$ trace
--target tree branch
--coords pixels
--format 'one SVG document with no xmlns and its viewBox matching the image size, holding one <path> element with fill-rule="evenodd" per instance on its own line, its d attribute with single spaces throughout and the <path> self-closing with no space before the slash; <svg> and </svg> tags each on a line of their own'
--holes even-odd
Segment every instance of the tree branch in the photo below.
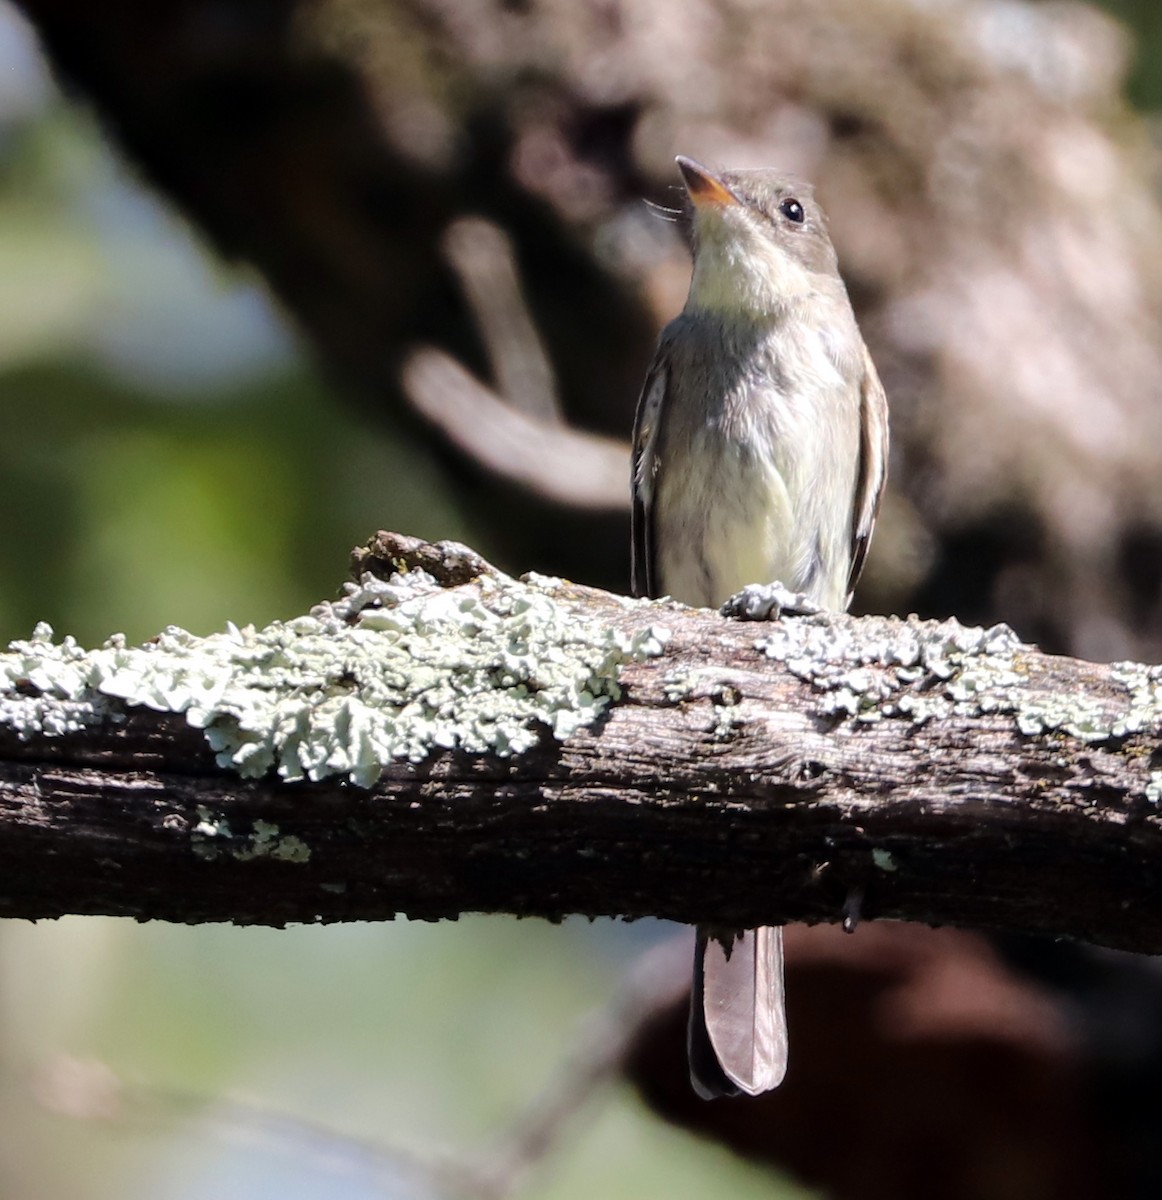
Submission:
<svg viewBox="0 0 1162 1200">
<path fill-rule="evenodd" d="M 475 216 L 454 222 L 442 239 L 443 253 L 456 273 L 488 353 L 496 385 L 495 390 L 484 385 L 450 355 L 432 346 L 413 349 L 403 363 L 400 386 L 414 408 L 479 465 L 556 503 L 588 510 L 629 510 L 630 496 L 626 467 L 631 448 L 622 441 L 572 428 L 563 419 L 552 369 L 524 298 L 512 245 L 502 228 Z"/>
<path fill-rule="evenodd" d="M 1043 655 L 1001 627 L 983 632 L 948 623 L 825 615 L 754 626 L 666 603 L 637 602 L 554 580 L 505 578 L 465 548 L 382 534 L 355 558 L 364 583 L 295 622 L 197 639 L 170 630 L 141 650 L 114 643 L 90 653 L 39 636 L 0 659 L 0 915 L 38 917 L 74 912 L 272 924 L 496 911 L 557 918 L 566 914 L 648 916 L 743 926 L 781 920 L 838 921 L 850 895 L 862 891 L 862 916 L 1051 933 L 1144 952 L 1162 949 L 1158 746 L 1160 670 L 1127 664 L 1102 666 Z"/>
<path fill-rule="evenodd" d="M 456 274 L 489 357 L 499 392 L 513 407 L 548 424 L 560 423 L 563 418 L 552 367 L 525 299 L 511 239 L 499 225 L 480 217 L 463 217 L 452 223 L 441 240 L 442 253 Z"/>
<path fill-rule="evenodd" d="M 631 449 L 624 442 L 541 419 L 514 406 L 478 380 L 449 355 L 431 346 L 412 351 L 401 372 L 401 386 L 415 409 L 444 432 L 451 441 L 483 467 L 526 488 L 555 503 L 596 510 L 617 511 L 629 508 L 630 492 L 628 469 Z"/>
</svg>

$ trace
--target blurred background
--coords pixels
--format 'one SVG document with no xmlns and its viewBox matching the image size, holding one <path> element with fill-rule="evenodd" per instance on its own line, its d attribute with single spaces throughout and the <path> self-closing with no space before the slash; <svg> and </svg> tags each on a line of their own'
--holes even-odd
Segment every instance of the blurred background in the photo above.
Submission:
<svg viewBox="0 0 1162 1200">
<path fill-rule="evenodd" d="M 892 400 L 893 477 L 856 608 L 1009 623 L 1050 650 L 1097 659 L 1162 658 L 1162 252 L 1157 110 L 1162 106 L 1162 9 L 1146 0 L 1085 4 L 992 0 L 180 0 L 163 5 L 0 0 L 0 639 L 25 637 L 38 619 L 92 644 L 119 630 L 140 641 L 171 622 L 199 632 L 295 614 L 339 588 L 350 548 L 379 529 L 466 541 L 508 571 L 537 569 L 624 591 L 628 577 L 628 429 L 654 336 L 683 302 L 689 266 L 679 226 L 663 210 L 678 201 L 675 152 L 721 166 L 779 165 L 816 181 L 864 331 Z M 91 919 L 0 927 L 0 1196 L 9 1197 L 425 1197 L 454 1193 L 447 1171 L 514 1133 L 644 949 L 669 935 L 660 925 L 550 925 L 473 917 L 454 924 L 268 930 L 147 926 Z M 526 1196 L 1154 1197 L 1162 1193 L 1162 981 L 1153 961 L 1065 946 L 880 925 L 847 939 L 829 929 L 791 931 L 793 1064 L 786 1088 L 764 1102 L 698 1105 L 683 1081 L 680 996 L 636 1020 L 627 1062 L 517 1189 Z"/>
</svg>

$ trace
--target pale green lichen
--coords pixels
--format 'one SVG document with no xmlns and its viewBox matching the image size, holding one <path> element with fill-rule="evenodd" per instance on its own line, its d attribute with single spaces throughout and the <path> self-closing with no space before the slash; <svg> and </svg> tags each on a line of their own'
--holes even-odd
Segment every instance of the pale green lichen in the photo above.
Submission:
<svg viewBox="0 0 1162 1200">
<path fill-rule="evenodd" d="M 214 816 L 206 806 L 199 805 L 196 811 L 199 819 L 192 832 L 195 836 L 209 839 L 218 838 L 228 839 L 233 836 L 228 823 L 225 819 Z"/>
<path fill-rule="evenodd" d="M 678 703 L 688 699 L 693 695 L 698 684 L 700 674 L 705 674 L 705 668 L 701 671 L 683 668 L 668 671 L 661 682 L 664 696 L 670 703 Z"/>
<path fill-rule="evenodd" d="M 27 736 L 70 732 L 116 713 L 109 701 L 184 714 L 191 725 L 204 730 L 219 763 L 255 777 L 274 769 L 288 781 L 341 776 L 368 787 L 393 760 L 420 761 L 441 747 L 509 756 L 532 748 L 542 727 L 561 740 L 595 720 L 620 693 L 617 682 L 621 664 L 659 654 L 668 635 L 654 626 L 627 635 L 597 622 L 580 619 L 558 599 L 559 580 L 483 575 L 472 589 L 446 589 L 421 570 L 382 580 L 367 575 L 339 600 L 318 606 L 310 614 L 259 629 L 230 627 L 205 639 L 171 626 L 146 646 L 131 647 L 119 636 L 88 652 L 69 637 L 56 644 L 48 627 L 40 624 L 29 641 L 15 642 L 0 658 L 0 722 Z M 255 831 L 250 850 L 291 858 L 306 850 Z M 210 840 L 230 837 L 229 828 L 206 813 L 196 833 Z"/>
<path fill-rule="evenodd" d="M 1145 788 L 1145 797 L 1150 804 L 1157 805 L 1162 801 L 1162 771 L 1155 770 L 1150 772 L 1147 784 Z"/>
<path fill-rule="evenodd" d="M 236 857 L 244 861 L 256 858 L 270 858 L 285 862 L 300 863 L 307 862 L 310 857 L 310 849 L 303 840 L 294 835 L 283 835 L 278 825 L 258 818 L 253 824 L 253 832 L 247 846 L 236 853 Z"/>
<path fill-rule="evenodd" d="M 727 742 L 735 738 L 743 724 L 743 719 L 739 714 L 736 706 L 730 705 L 714 704 L 712 708 L 713 717 L 710 732 L 714 742 Z"/>
<path fill-rule="evenodd" d="M 891 853 L 881 848 L 873 848 L 872 853 L 873 865 L 879 869 L 889 873 L 898 871 L 898 865 L 895 861 Z"/>
<path fill-rule="evenodd" d="M 931 719 L 994 713 L 1011 714 L 1020 733 L 1031 736 L 1057 732 L 1088 742 L 1100 742 L 1141 730 L 1162 728 L 1162 668 L 1124 662 L 1113 667 L 1112 676 L 1126 691 L 1126 702 L 1067 692 L 1052 694 L 1030 689 L 1021 658 L 1029 650 L 1007 626 L 967 627 L 954 620 L 939 622 L 907 618 L 864 618 L 859 621 L 840 615 L 821 614 L 784 620 L 757 642 L 759 649 L 820 691 L 819 712 L 869 722 L 897 716 L 920 724 Z"/>
<path fill-rule="evenodd" d="M 199 805 L 196 810 L 198 821 L 191 831 L 192 847 L 194 855 L 199 858 L 210 861 L 217 859 L 230 852 L 226 847 L 233 836 L 227 820 L 214 814 L 205 805 Z"/>
<path fill-rule="evenodd" d="M 745 721 L 738 708 L 742 695 L 734 680 L 734 674 L 730 669 L 719 666 L 680 667 L 667 672 L 661 680 L 663 694 L 669 702 L 678 704 L 697 699 L 707 699 L 711 702 L 712 719 L 709 726 L 709 733 L 715 742 L 729 742 L 737 736 Z"/>
<path fill-rule="evenodd" d="M 197 806 L 198 821 L 192 830 L 193 852 L 199 859 L 214 860 L 227 856 L 243 862 L 264 858 L 293 863 L 304 863 L 310 860 L 310 849 L 303 840 L 293 835 L 283 836 L 277 824 L 260 819 L 254 820 L 251 834 L 243 836 L 234 833 L 225 819 L 212 813 L 206 806 Z"/>
<path fill-rule="evenodd" d="M 1156 726 L 1159 712 L 1162 708 L 1162 667 L 1130 662 L 1118 662 L 1111 665 L 1112 677 L 1122 684 L 1130 694 L 1130 705 L 1118 722 L 1114 730 L 1115 736 L 1123 736 Z"/>
<path fill-rule="evenodd" d="M 997 689 L 1020 683 L 1020 677 L 1013 669 L 1013 655 L 1022 645 L 1006 625 L 983 629 L 963 626 L 954 621 L 937 622 L 881 617 L 855 620 L 831 613 L 783 620 L 756 644 L 767 656 L 784 662 L 792 673 L 809 682 L 821 693 L 820 710 L 823 714 L 848 716 L 869 724 L 890 716 L 905 716 L 917 723 L 968 708 L 979 709 L 981 696 L 994 697 Z"/>
</svg>

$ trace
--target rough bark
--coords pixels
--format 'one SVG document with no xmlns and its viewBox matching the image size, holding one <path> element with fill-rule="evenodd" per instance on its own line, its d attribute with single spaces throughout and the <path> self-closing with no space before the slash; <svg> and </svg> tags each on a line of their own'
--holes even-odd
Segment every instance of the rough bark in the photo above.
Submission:
<svg viewBox="0 0 1162 1200">
<path fill-rule="evenodd" d="M 661 656 L 622 667 L 622 696 L 593 724 L 558 742 L 546 731 L 531 751 L 511 758 L 437 750 L 420 763 L 391 763 L 371 790 L 340 782 L 245 781 L 221 767 L 183 716 L 130 708 L 124 722 L 24 740 L 0 728 L 0 916 L 45 917 L 71 912 L 196 921 L 267 923 L 415 917 L 434 920 L 476 910 L 558 918 L 571 913 L 711 921 L 740 926 L 788 920 L 836 921 L 857 902 L 865 917 L 1050 933 L 1143 952 L 1162 950 L 1162 906 L 1158 905 L 1162 826 L 1153 798 L 1158 723 L 1149 710 L 1150 674 L 1048 656 L 1022 645 L 1006 657 L 1010 678 L 994 687 L 975 652 L 951 662 L 930 661 L 898 688 L 884 690 L 901 642 L 917 630 L 934 645 L 973 639 L 953 626 L 844 617 L 791 618 L 780 626 L 756 626 L 673 605 L 637 603 L 566 583 L 551 588 L 572 615 L 627 631 L 661 625 L 672 635 Z M 357 561 L 362 571 L 425 565 L 447 586 L 472 594 L 491 569 L 462 548 L 382 535 Z M 864 664 L 837 687 L 833 664 L 775 660 L 755 646 L 785 627 L 837 636 Z M 879 699 L 853 701 L 850 684 Z"/>
</svg>

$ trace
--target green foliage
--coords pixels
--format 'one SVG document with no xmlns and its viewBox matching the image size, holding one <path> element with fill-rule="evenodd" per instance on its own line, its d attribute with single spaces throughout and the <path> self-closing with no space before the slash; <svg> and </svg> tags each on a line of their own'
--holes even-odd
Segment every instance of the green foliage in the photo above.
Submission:
<svg viewBox="0 0 1162 1200">
<path fill-rule="evenodd" d="M 1149 111 L 1162 108 L 1162 7 L 1154 0 L 1097 0 L 1100 5 L 1125 23 L 1132 31 L 1134 43 L 1134 55 L 1131 75 L 1127 87 L 1129 98 L 1138 108 Z"/>
</svg>

